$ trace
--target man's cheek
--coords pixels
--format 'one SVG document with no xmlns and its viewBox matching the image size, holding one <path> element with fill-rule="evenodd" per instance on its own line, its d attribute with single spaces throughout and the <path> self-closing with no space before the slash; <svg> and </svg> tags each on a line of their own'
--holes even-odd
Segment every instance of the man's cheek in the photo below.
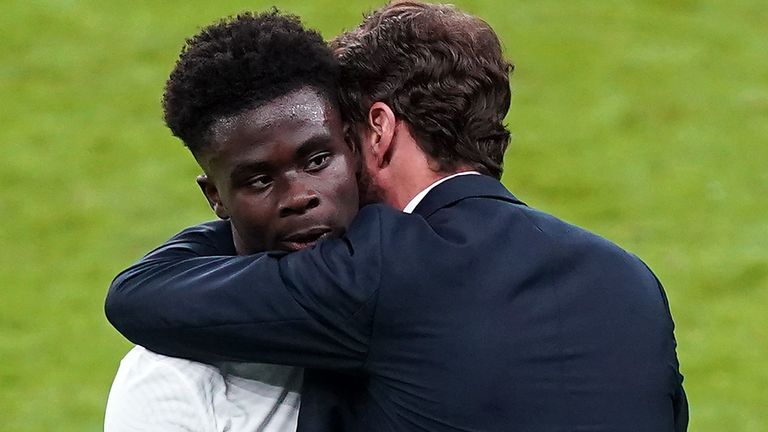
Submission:
<svg viewBox="0 0 768 432">
<path fill-rule="evenodd" d="M 347 175 L 338 179 L 334 193 L 337 199 L 341 200 L 345 203 L 349 203 L 351 199 L 352 200 L 357 201 L 358 197 L 358 185 L 354 175 Z"/>
</svg>

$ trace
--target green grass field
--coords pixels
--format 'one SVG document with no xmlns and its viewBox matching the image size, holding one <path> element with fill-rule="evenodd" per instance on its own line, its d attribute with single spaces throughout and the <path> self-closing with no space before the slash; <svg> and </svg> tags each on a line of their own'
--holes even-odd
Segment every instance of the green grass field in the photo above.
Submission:
<svg viewBox="0 0 768 432">
<path fill-rule="evenodd" d="M 602 234 L 644 258 L 665 283 L 677 325 L 678 350 L 691 406 L 691 432 L 768 431 L 768 60 L 768 8 L 764 0 L 455 1 L 460 6 L 487 19 L 496 28 L 517 68 L 513 78 L 513 105 L 507 120 L 515 136 L 507 157 L 505 183 L 525 202 Z M 199 170 L 187 152 L 163 126 L 159 103 L 162 88 L 184 38 L 218 17 L 271 5 L 260 1 L 220 2 L 189 1 L 155 2 L 38 1 L 4 3 L 0 21 L 0 147 L 1 214 L 5 221 L 0 229 L 0 431 L 99 431 L 107 393 L 119 360 L 130 347 L 105 321 L 101 305 L 110 280 L 119 270 L 183 227 L 212 217 L 193 180 Z M 296 1 L 278 3 L 280 8 L 297 13 L 329 38 L 357 23 L 362 13 L 380 2 Z"/>
</svg>

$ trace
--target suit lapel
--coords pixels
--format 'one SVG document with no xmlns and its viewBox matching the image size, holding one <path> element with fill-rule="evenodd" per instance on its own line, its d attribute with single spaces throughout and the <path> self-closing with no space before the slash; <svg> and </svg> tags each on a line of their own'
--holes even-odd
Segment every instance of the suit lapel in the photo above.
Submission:
<svg viewBox="0 0 768 432">
<path fill-rule="evenodd" d="M 487 176 L 481 175 L 464 175 L 452 178 L 438 185 L 427 194 L 414 210 L 414 213 L 427 218 L 441 208 L 447 207 L 467 198 L 485 198 L 502 200 L 521 205 L 526 205 L 516 198 L 497 180 Z"/>
</svg>

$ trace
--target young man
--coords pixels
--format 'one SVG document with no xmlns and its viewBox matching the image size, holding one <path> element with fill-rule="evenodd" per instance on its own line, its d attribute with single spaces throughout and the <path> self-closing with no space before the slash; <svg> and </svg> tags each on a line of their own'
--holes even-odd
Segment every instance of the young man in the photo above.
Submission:
<svg viewBox="0 0 768 432">
<path fill-rule="evenodd" d="M 259 15 L 245 14 L 213 24 L 189 39 L 166 85 L 163 103 L 167 127 L 187 145 L 205 173 L 197 181 L 216 215 L 229 222 L 210 223 L 185 232 L 168 243 L 169 248 L 194 247 L 194 240 L 215 242 L 223 255 L 244 255 L 267 250 L 295 251 L 310 246 L 326 235 L 340 236 L 358 209 L 358 193 L 355 177 L 356 158 L 345 141 L 337 99 L 338 66 L 319 33 L 303 28 L 297 17 L 272 12 Z M 106 407 L 105 431 L 291 431 L 296 429 L 302 368 L 264 364 L 217 362 L 212 365 L 161 355 L 137 345 L 122 361 Z M 206 309 L 206 304 L 187 305 Z"/>
<path fill-rule="evenodd" d="M 503 59 L 498 38 L 486 23 L 449 6 L 397 1 L 373 13 L 360 26 L 336 40 L 335 49 L 342 68 L 341 108 L 351 123 L 364 161 L 368 196 L 379 197 L 387 204 L 364 207 L 341 238 L 324 240 L 312 248 L 285 255 L 260 254 L 232 259 L 208 256 L 220 253 L 213 242 L 181 250 L 166 246 L 116 277 L 107 300 L 107 316 L 126 337 L 165 353 L 207 360 L 224 357 L 325 368 L 355 375 L 342 389 L 322 380 L 304 382 L 305 396 L 324 389 L 341 402 L 333 411 L 347 431 L 466 431 L 553 430 L 668 431 L 686 429 L 687 411 L 676 354 L 672 320 L 663 288 L 642 261 L 602 238 L 524 205 L 498 182 L 508 134 L 502 123 L 509 104 L 508 63 Z M 322 413 L 322 398 L 303 398 L 301 419 Z M 299 430 L 324 430 L 300 419 Z M 207 308 L 178 304 L 185 297 Z"/>
</svg>

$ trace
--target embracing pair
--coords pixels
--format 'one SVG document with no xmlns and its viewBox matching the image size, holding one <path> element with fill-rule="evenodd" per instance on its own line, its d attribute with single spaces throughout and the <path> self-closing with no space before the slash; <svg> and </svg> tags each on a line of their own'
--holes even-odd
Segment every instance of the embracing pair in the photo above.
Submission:
<svg viewBox="0 0 768 432">
<path fill-rule="evenodd" d="M 163 102 L 168 126 L 189 148 L 205 173 L 197 181 L 219 220 L 186 229 L 115 277 L 106 301 L 107 318 L 137 346 L 123 362 L 111 394 L 107 414 L 107 430 L 283 430 L 318 431 L 683 431 L 688 419 L 668 302 L 661 284 L 641 260 L 603 238 L 525 205 L 500 184 L 503 156 L 510 137 L 503 123 L 510 102 L 509 71 L 497 35 L 485 21 L 447 5 L 397 2 L 371 13 L 360 25 L 326 45 L 318 33 L 304 28 L 296 17 L 273 12 L 241 15 L 212 25 L 188 41 L 167 84 Z"/>
</svg>

